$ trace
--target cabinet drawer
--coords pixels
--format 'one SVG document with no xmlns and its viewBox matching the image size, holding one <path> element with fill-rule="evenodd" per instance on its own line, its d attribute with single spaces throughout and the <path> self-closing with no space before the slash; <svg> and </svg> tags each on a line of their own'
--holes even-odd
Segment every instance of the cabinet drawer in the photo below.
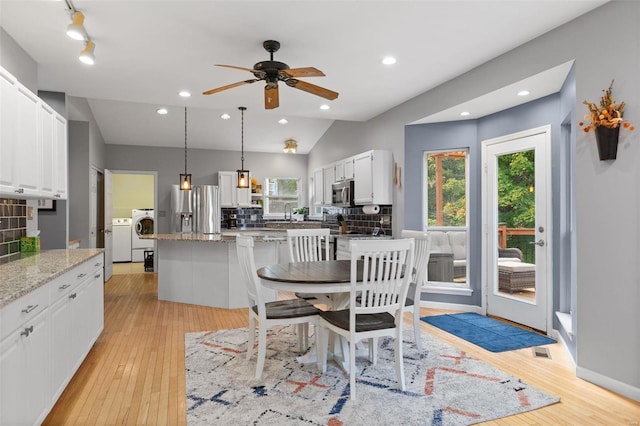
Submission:
<svg viewBox="0 0 640 426">
<path fill-rule="evenodd" d="M 43 285 L 30 293 L 14 301 L 0 310 L 0 341 L 8 335 L 26 322 L 30 321 L 47 307 L 49 302 L 48 285 Z"/>
<path fill-rule="evenodd" d="M 94 278 L 96 269 L 102 269 L 103 265 L 103 256 L 96 256 L 62 275 L 48 285 L 50 289 L 50 300 L 52 304 L 64 296 L 81 283 L 90 278 Z"/>
</svg>

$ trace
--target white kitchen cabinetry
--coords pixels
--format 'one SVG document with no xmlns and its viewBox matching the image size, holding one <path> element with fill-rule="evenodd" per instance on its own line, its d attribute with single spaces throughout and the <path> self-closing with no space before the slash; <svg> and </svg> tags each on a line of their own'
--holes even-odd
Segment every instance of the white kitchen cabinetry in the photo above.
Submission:
<svg viewBox="0 0 640 426">
<path fill-rule="evenodd" d="M 325 205 L 324 190 L 324 176 L 323 169 L 318 169 L 313 172 L 314 196 L 314 205 Z"/>
<path fill-rule="evenodd" d="M 38 119 L 39 101 L 38 97 L 26 89 L 25 87 L 18 83 L 17 89 L 17 135 L 14 145 L 14 158 L 15 164 L 14 175 L 16 176 L 15 183 L 18 193 L 28 196 L 40 196 L 41 165 L 41 151 L 38 136 L 39 121 Z"/>
<path fill-rule="evenodd" d="M 356 205 L 371 204 L 391 205 L 393 201 L 393 185 L 392 181 L 393 165 L 393 156 L 391 151 L 373 150 L 358 155 L 354 157 L 354 201 Z"/>
<path fill-rule="evenodd" d="M 0 193 L 12 193 L 17 189 L 14 182 L 14 152 L 16 143 L 17 125 L 17 112 L 16 108 L 17 98 L 17 80 L 10 74 L 0 67 Z"/>
<path fill-rule="evenodd" d="M 251 207 L 251 193 L 249 188 L 237 188 L 237 172 L 225 171 L 218 171 L 218 183 L 221 196 L 221 207 Z"/>
<path fill-rule="evenodd" d="M 0 194 L 25 198 L 54 198 L 67 199 L 67 120 L 52 109 L 52 108 L 21 84 L 9 73 L 0 66 Z"/>
<path fill-rule="evenodd" d="M 103 294 L 103 253 L 88 260 L 51 281 L 0 309 L 0 425 L 26 425 L 39 424 L 43 421 L 95 342 L 103 328 L 104 303 Z"/>
<path fill-rule="evenodd" d="M 341 181 L 354 178 L 354 156 L 349 158 L 338 161 L 335 165 L 335 181 Z"/>
</svg>

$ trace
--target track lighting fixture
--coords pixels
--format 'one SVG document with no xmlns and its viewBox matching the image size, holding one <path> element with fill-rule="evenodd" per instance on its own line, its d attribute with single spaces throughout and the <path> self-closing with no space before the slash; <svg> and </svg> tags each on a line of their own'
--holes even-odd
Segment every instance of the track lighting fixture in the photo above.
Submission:
<svg viewBox="0 0 640 426">
<path fill-rule="evenodd" d="M 241 112 L 241 169 L 237 170 L 237 175 L 238 179 L 237 184 L 237 188 L 249 188 L 249 181 L 250 183 L 249 175 L 249 171 L 244 169 L 244 112 L 247 108 L 243 106 L 238 108 Z"/>
<path fill-rule="evenodd" d="M 297 151 L 297 143 L 298 142 L 293 139 L 288 139 L 284 141 L 284 146 L 283 151 L 286 153 L 296 153 Z"/>
<path fill-rule="evenodd" d="M 79 59 L 82 62 L 88 65 L 93 65 L 95 62 L 95 56 L 94 54 L 95 44 L 91 41 L 90 40 L 85 43 L 85 45 L 84 49 L 80 52 Z"/>
<path fill-rule="evenodd" d="M 75 11 L 72 15 L 72 23 L 67 26 L 66 34 L 71 38 L 75 40 L 81 40 L 85 41 L 88 40 L 88 36 L 83 24 L 85 18 L 83 12 Z"/>
</svg>

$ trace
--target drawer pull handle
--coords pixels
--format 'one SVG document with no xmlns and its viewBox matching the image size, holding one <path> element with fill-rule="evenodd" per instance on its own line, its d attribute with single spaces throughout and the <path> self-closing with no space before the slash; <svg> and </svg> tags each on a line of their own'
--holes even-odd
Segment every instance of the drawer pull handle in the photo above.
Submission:
<svg viewBox="0 0 640 426">
<path fill-rule="evenodd" d="M 73 293 L 69 295 L 69 299 L 75 299 L 77 297 L 77 293 Z"/>
<path fill-rule="evenodd" d="M 64 290 L 70 287 L 71 286 L 70 284 L 66 284 L 61 286 L 60 285 L 59 290 Z"/>
<path fill-rule="evenodd" d="M 33 326 L 29 326 L 31 327 L 27 327 L 19 334 L 22 336 L 28 337 L 31 332 L 32 334 L 33 330 Z"/>
<path fill-rule="evenodd" d="M 60 198 L 62 196 L 59 194 L 55 194 L 56 199 L 57 198 Z"/>
<path fill-rule="evenodd" d="M 95 264 L 94 267 L 102 266 L 101 265 L 101 263 L 99 262 Z"/>
<path fill-rule="evenodd" d="M 22 188 L 18 188 L 20 189 L 17 189 L 13 192 L 21 194 L 24 193 L 24 189 Z"/>
<path fill-rule="evenodd" d="M 30 313 L 31 312 L 39 306 L 39 305 L 35 304 L 37 305 L 29 305 L 24 309 L 22 309 L 22 312 L 26 314 Z"/>
<path fill-rule="evenodd" d="M 86 273 L 82 273 L 82 274 L 77 275 L 77 278 L 82 278 L 86 276 L 87 275 Z"/>
<path fill-rule="evenodd" d="M 97 274 L 93 277 L 95 278 L 96 278 L 96 279 L 101 277 L 101 274 Z"/>
</svg>

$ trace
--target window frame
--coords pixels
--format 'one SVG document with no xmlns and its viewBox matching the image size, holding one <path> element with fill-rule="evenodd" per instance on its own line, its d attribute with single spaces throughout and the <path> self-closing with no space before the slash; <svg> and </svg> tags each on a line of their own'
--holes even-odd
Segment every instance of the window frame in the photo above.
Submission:
<svg viewBox="0 0 640 426">
<path fill-rule="evenodd" d="M 297 184 L 297 199 L 296 201 L 297 207 L 304 207 L 301 203 L 303 196 L 303 191 L 301 185 L 302 180 L 300 177 L 288 176 L 269 176 L 264 178 L 263 183 L 263 191 L 262 195 L 263 205 L 263 219 L 280 219 L 284 220 L 284 213 L 273 213 L 267 212 L 267 208 L 268 204 L 267 199 L 269 198 L 268 193 L 268 180 L 295 180 Z"/>
</svg>

